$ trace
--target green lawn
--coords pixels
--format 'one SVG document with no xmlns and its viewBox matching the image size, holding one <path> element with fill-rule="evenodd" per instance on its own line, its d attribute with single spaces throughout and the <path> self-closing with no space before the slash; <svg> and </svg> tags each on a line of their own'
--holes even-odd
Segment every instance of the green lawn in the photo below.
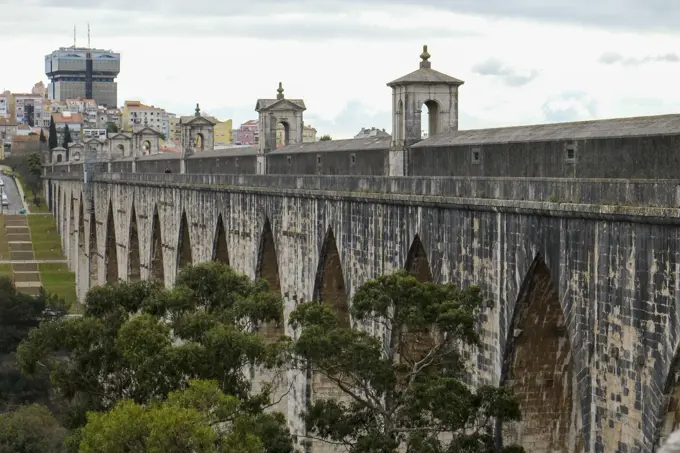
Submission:
<svg viewBox="0 0 680 453">
<path fill-rule="evenodd" d="M 0 263 L 0 277 L 8 277 L 12 278 L 13 276 L 13 272 L 11 264 L 7 263 Z"/>
<path fill-rule="evenodd" d="M 40 198 L 41 202 L 39 206 L 35 204 L 31 192 L 27 188 L 20 177 L 17 173 L 16 179 L 21 186 L 26 197 L 28 208 L 31 213 L 49 213 L 49 207 L 42 192 L 37 195 Z"/>
<path fill-rule="evenodd" d="M 60 237 L 56 227 L 56 223 L 54 217 L 50 214 L 39 214 L 35 215 L 26 215 L 30 231 L 33 248 L 36 260 L 57 260 L 65 258 L 62 251 Z"/>
<path fill-rule="evenodd" d="M 2 215 L 0 215 L 0 260 L 10 260 L 9 248 L 5 234 L 5 228 L 4 219 Z"/>
<path fill-rule="evenodd" d="M 72 310 L 78 306 L 75 285 L 75 274 L 70 272 L 66 263 L 40 263 L 38 266 L 42 285 L 46 292 L 57 295 L 65 299 L 70 305 Z"/>
</svg>

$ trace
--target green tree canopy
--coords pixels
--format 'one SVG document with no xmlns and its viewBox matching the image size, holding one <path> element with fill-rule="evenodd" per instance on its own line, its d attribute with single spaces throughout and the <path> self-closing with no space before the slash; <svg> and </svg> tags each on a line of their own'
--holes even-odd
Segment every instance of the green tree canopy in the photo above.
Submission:
<svg viewBox="0 0 680 453">
<path fill-rule="evenodd" d="M 111 121 L 110 120 L 107 124 L 106 129 L 107 129 L 107 133 L 111 134 L 119 132 L 119 129 L 116 123 Z"/>
<path fill-rule="evenodd" d="M 332 139 L 333 138 L 329 135 L 328 134 L 321 136 L 319 140 L 322 141 L 331 141 Z"/>
<path fill-rule="evenodd" d="M 129 400 L 119 401 L 111 411 L 104 413 L 88 413 L 87 423 L 80 436 L 79 453 L 116 453 L 124 451 L 152 453 L 258 453 L 265 451 L 280 452 L 291 451 L 289 438 L 281 439 L 278 427 L 285 422 L 281 414 L 253 414 L 242 407 L 243 403 L 237 398 L 224 394 L 216 381 L 192 380 L 186 390 L 171 392 L 166 401 L 142 405 Z M 265 450 L 265 445 L 271 445 L 277 440 L 284 440 L 282 444 Z"/>
<path fill-rule="evenodd" d="M 18 362 L 25 373 L 32 373 L 44 367 L 48 369 L 55 387 L 71 406 L 68 427 L 73 428 L 85 425 L 85 411 L 105 411 L 128 399 L 139 405 L 165 399 L 171 392 L 184 388 L 191 379 L 216 380 L 222 392 L 240 399 L 256 415 L 269 401 L 268 387 L 260 394 L 252 396 L 250 382 L 242 371 L 250 365 L 270 367 L 281 364 L 285 341 L 268 345 L 251 329 L 264 322 L 282 322 L 283 303 L 280 295 L 273 294 L 264 280 L 252 281 L 221 263 L 207 263 L 182 269 L 172 290 L 166 290 L 156 283 L 146 281 L 93 288 L 87 295 L 84 316 L 43 325 L 31 331 L 29 338 L 19 347 Z M 285 423 L 276 425 L 283 435 L 289 436 Z M 289 450 L 272 450 L 266 447 L 267 452 L 283 452 Z"/>
<path fill-rule="evenodd" d="M 50 150 L 51 150 L 59 146 L 58 139 L 58 137 L 56 127 L 53 116 L 51 116 L 50 124 L 49 129 L 48 145 Z"/>
<path fill-rule="evenodd" d="M 62 148 L 69 149 L 69 145 L 72 141 L 72 139 L 70 131 L 68 124 L 66 124 L 64 128 L 64 139 L 62 144 Z"/>
<path fill-rule="evenodd" d="M 422 283 L 404 270 L 368 282 L 357 290 L 351 308 L 351 316 L 359 323 L 380 326 L 384 329 L 385 344 L 375 335 L 348 327 L 339 321 L 331 307 L 314 302 L 299 305 L 291 316 L 291 324 L 300 331 L 293 348 L 294 352 L 309 364 L 311 373 L 317 373 L 335 385 L 345 397 L 338 400 L 316 398 L 304 415 L 309 437 L 346 446 L 351 453 L 396 453 L 401 444 L 414 453 L 486 453 L 494 451 L 494 439 L 490 427 L 492 420 L 518 420 L 520 415 L 518 403 L 506 389 L 483 386 L 474 390 L 465 384 L 466 370 L 462 350 L 480 344 L 475 328 L 482 297 L 478 286 L 460 290 L 453 284 Z M 439 437 L 443 433 L 453 433 L 452 440 L 446 442 Z M 509 447 L 508 451 L 522 451 L 517 447 Z"/>
<path fill-rule="evenodd" d="M 19 406 L 15 411 L 0 415 L 0 453 L 59 453 L 67 432 L 52 415 L 46 407 L 38 405 Z"/>
<path fill-rule="evenodd" d="M 37 327 L 42 323 L 51 323 L 61 318 L 66 312 L 66 303 L 62 300 L 42 293 L 37 297 L 26 295 L 17 291 L 12 282 L 3 276 L 0 280 L 0 411 L 5 411 L 17 405 L 35 402 L 46 402 L 49 395 L 49 377 L 40 369 L 31 377 L 23 376 L 15 365 L 14 354 L 21 341 L 28 337 L 30 330 Z"/>
<path fill-rule="evenodd" d="M 42 144 L 45 144 L 47 141 L 46 137 L 45 137 L 43 129 L 41 128 L 40 132 L 40 136 L 39 139 Z"/>
</svg>

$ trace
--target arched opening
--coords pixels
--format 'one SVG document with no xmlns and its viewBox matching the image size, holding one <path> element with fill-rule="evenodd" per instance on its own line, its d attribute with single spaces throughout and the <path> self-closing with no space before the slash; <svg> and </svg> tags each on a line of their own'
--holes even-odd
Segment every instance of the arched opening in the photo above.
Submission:
<svg viewBox="0 0 680 453">
<path fill-rule="evenodd" d="M 433 279 L 430 267 L 426 253 L 420 238 L 418 234 L 416 234 L 408 253 L 405 265 L 405 269 L 410 273 L 416 277 L 418 281 L 425 283 L 426 282 L 433 282 Z"/>
<path fill-rule="evenodd" d="M 76 263 L 77 239 L 75 217 L 75 210 L 73 194 L 71 194 L 70 198 L 69 219 L 68 232 L 67 257 L 72 271 L 75 268 Z"/>
<path fill-rule="evenodd" d="M 63 159 L 62 154 L 58 154 L 57 157 L 57 163 L 61 163 Z"/>
<path fill-rule="evenodd" d="M 118 273 L 117 247 L 112 205 L 110 201 L 107 219 L 106 235 L 105 256 L 106 284 L 112 284 L 117 282 L 119 278 Z"/>
<path fill-rule="evenodd" d="M 159 281 L 165 283 L 163 253 L 163 247 L 161 235 L 161 225 L 159 219 L 157 208 L 154 208 L 154 214 L 152 224 L 151 258 L 151 279 Z"/>
<path fill-rule="evenodd" d="M 141 278 L 141 267 L 140 252 L 138 231 L 136 210 L 133 202 L 131 210 L 131 215 L 129 231 L 129 248 L 128 271 L 128 281 L 139 281 Z"/>
<path fill-rule="evenodd" d="M 204 147 L 204 138 L 202 134 L 200 133 L 196 133 L 194 140 L 194 150 L 197 151 L 203 151 Z"/>
<path fill-rule="evenodd" d="M 147 155 L 151 153 L 151 143 L 149 140 L 145 140 L 143 143 L 143 154 Z"/>
<path fill-rule="evenodd" d="M 213 250 L 213 260 L 219 262 L 229 265 L 230 264 L 229 257 L 228 246 L 226 236 L 226 231 L 223 222 L 221 213 L 218 217 L 215 233 L 214 245 Z"/>
<path fill-rule="evenodd" d="M 79 152 L 75 152 L 73 158 L 74 156 L 74 161 L 80 161 L 80 159 L 81 157 Z M 95 150 L 96 152 L 96 147 Z"/>
<path fill-rule="evenodd" d="M 314 296 L 316 300 L 323 304 L 327 304 L 335 314 L 340 325 L 344 327 L 350 327 L 349 302 L 345 286 L 343 272 L 334 234 L 329 226 L 322 246 L 316 280 Z M 311 392 L 311 398 L 315 400 L 322 399 L 328 399 L 347 400 L 347 396 L 339 389 L 335 383 L 320 373 L 314 372 L 312 363 L 311 376 L 312 387 Z"/>
<path fill-rule="evenodd" d="M 280 296 L 281 292 L 280 279 L 278 266 L 278 262 L 273 235 L 269 219 L 265 219 L 259 249 L 259 256 L 257 272 L 257 277 L 265 280 L 269 284 L 271 291 Z M 265 324 L 260 327 L 260 332 L 266 341 L 276 341 L 284 335 L 284 328 L 283 323 L 270 322 Z"/>
<path fill-rule="evenodd" d="M 290 126 L 288 122 L 284 121 L 280 121 L 277 125 L 276 134 L 276 144 L 277 148 L 286 146 L 290 144 Z"/>
<path fill-rule="evenodd" d="M 503 427 L 503 441 L 505 445 L 516 444 L 523 446 L 527 453 L 581 451 L 583 446 L 574 448 L 572 437 L 577 438 L 573 422 L 573 372 L 570 342 L 558 294 L 553 282 L 550 271 L 539 254 L 534 261 L 521 288 L 515 307 L 513 319 L 509 330 L 502 378 L 502 384 L 510 388 L 518 399 L 522 415 L 522 422 L 506 423 Z"/>
<path fill-rule="evenodd" d="M 414 331 L 403 332 L 403 337 L 399 344 L 398 356 L 407 363 L 413 364 L 425 357 L 432 349 L 435 345 L 433 332 L 429 330 Z M 419 235 L 416 234 L 408 253 L 405 265 L 405 270 L 414 276 L 420 283 L 428 283 L 433 282 L 432 274 L 427 256 Z"/>
<path fill-rule="evenodd" d="M 429 100 L 423 103 L 421 110 L 421 140 L 435 135 L 440 132 L 439 129 L 439 104 L 433 100 Z"/>
<path fill-rule="evenodd" d="M 395 129 L 394 134 L 395 140 L 402 141 L 404 140 L 404 114 L 403 101 L 400 99 L 397 104 L 395 123 L 394 127 Z"/>
<path fill-rule="evenodd" d="M 94 210 L 92 210 L 90 216 L 89 254 L 90 278 L 90 283 L 89 287 L 92 288 L 99 285 L 99 281 L 98 277 L 99 273 L 98 262 L 99 257 L 98 248 L 97 228 Z"/>
<path fill-rule="evenodd" d="M 334 312 L 341 326 L 350 328 L 349 303 L 345 287 L 343 272 L 335 237 L 331 228 L 329 227 L 322 247 L 320 265 L 317 274 L 317 278 L 315 295 L 316 299 L 322 303 L 327 304 Z"/>
<path fill-rule="evenodd" d="M 178 270 L 183 268 L 192 264 L 192 257 L 190 236 L 186 214 L 183 211 L 180 223 L 178 245 L 177 266 Z"/>
<path fill-rule="evenodd" d="M 126 156 L 125 149 L 124 145 L 122 144 L 118 144 L 117 146 L 117 150 L 122 156 Z"/>
<path fill-rule="evenodd" d="M 78 294 L 79 299 L 83 300 L 85 295 L 86 289 L 89 283 L 88 278 L 86 241 L 85 238 L 84 213 L 84 206 L 85 202 L 82 192 L 80 198 L 78 218 L 78 230 L 77 239 L 78 243 L 77 256 L 77 269 L 76 273 Z"/>
</svg>

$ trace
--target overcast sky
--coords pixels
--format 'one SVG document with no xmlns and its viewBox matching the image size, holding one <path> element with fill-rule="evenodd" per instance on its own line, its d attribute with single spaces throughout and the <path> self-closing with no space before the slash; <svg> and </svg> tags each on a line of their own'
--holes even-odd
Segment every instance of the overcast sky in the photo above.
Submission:
<svg viewBox="0 0 680 453">
<path fill-rule="evenodd" d="M 305 122 L 336 138 L 352 137 L 362 127 L 390 128 L 390 89 L 384 84 L 417 69 L 422 45 L 428 44 L 433 68 L 465 81 L 460 93 L 460 129 L 680 112 L 680 57 L 680 9 L 674 0 L 391 0 L 345 0 L 341 2 L 322 0 L 190 0 L 0 0 L 0 35 L 3 45 L 0 73 L 0 90 L 28 91 L 37 80 L 46 81 L 43 56 L 58 47 L 73 45 L 73 26 L 77 26 L 77 45 L 87 45 L 87 23 L 91 25 L 91 46 L 116 50 L 122 54 L 122 69 L 118 79 L 119 104 L 132 99 L 163 107 L 176 114 L 191 114 L 196 104 L 220 119 L 232 118 L 236 124 L 256 118 L 254 108 L 257 98 L 275 98 L 278 81 L 283 82 L 286 96 L 306 100 Z"/>
</svg>

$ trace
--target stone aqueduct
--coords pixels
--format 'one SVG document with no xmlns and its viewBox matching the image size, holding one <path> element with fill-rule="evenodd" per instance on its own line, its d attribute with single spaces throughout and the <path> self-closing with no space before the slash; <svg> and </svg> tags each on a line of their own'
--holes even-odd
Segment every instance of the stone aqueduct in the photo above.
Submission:
<svg viewBox="0 0 680 453">
<path fill-rule="evenodd" d="M 317 300 L 333 304 L 339 314 L 347 312 L 353 294 L 364 281 L 406 267 L 421 279 L 480 286 L 488 302 L 478 322 L 484 345 L 470 355 L 471 385 L 486 383 L 510 386 L 519 397 L 524 421 L 503 428 L 504 439 L 516 439 L 530 452 L 651 452 L 680 421 L 680 181 L 671 179 L 680 158 L 680 119 L 679 115 L 469 131 L 457 131 L 458 89 L 463 82 L 432 70 L 425 50 L 420 69 L 391 83 L 395 137 L 385 139 L 341 140 L 311 144 L 301 144 L 303 101 L 283 99 L 282 89 L 276 99 L 257 102 L 264 139 L 258 149 L 226 151 L 190 149 L 192 136 L 199 133 L 210 143 L 211 120 L 199 116 L 183 118 L 187 140 L 178 156 L 107 156 L 96 150 L 98 164 L 47 161 L 45 195 L 56 218 L 70 267 L 75 271 L 80 298 L 92 286 L 120 280 L 159 279 L 172 286 L 179 267 L 217 259 L 252 277 L 262 277 L 284 298 L 286 318 L 299 302 Z M 273 378 L 279 383 L 280 408 L 300 443 L 306 434 L 300 415 L 310 398 L 335 394 L 323 380 L 290 369 L 282 374 L 253 373 L 254 384 Z M 432 138 L 420 142 L 419 107 L 435 98 L 439 107 Z M 291 145 L 274 150 L 276 121 L 285 119 L 294 125 Z M 316 442 L 309 449 L 315 453 L 333 450 Z M 288 324 L 280 328 L 295 337 Z M 613 173 L 631 179 L 610 179 Z"/>
</svg>

